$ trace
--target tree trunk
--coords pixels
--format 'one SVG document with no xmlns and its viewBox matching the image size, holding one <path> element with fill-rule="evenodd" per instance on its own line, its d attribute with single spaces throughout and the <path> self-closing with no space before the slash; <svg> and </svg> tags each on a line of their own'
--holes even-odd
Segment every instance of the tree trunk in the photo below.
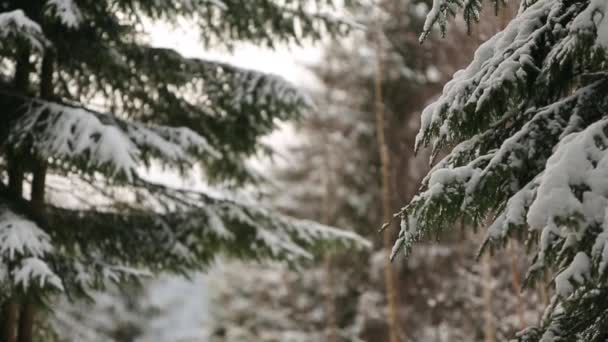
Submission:
<svg viewBox="0 0 608 342">
<path fill-rule="evenodd" d="M 517 244 L 515 240 L 511 240 L 509 244 L 509 252 L 511 255 L 511 263 L 512 283 L 512 287 L 517 300 L 517 314 L 519 326 L 520 329 L 524 329 L 526 325 L 524 313 L 524 304 L 521 291 L 521 283 L 519 269 L 518 265 Z"/>
<path fill-rule="evenodd" d="M 330 225 L 334 224 L 334 217 L 335 213 L 333 209 L 335 203 L 334 192 L 335 194 L 334 168 L 332 165 L 332 151 L 329 139 L 330 132 L 328 132 L 325 125 L 321 122 L 322 139 L 324 143 L 323 158 L 324 163 L 323 168 L 324 188 L 324 192 L 322 200 L 321 217 L 320 219 L 323 224 Z M 324 258 L 324 269 L 326 278 L 324 298 L 325 303 L 326 323 L 326 342 L 338 342 L 338 328 L 336 316 L 335 297 L 335 288 L 333 266 L 333 258 L 329 251 Z M 327 61 L 328 68 L 324 82 L 327 88 L 325 94 L 325 104 L 327 108 L 331 108 L 333 92 L 336 81 L 333 72 L 333 58 Z"/>
<path fill-rule="evenodd" d="M 47 165 L 47 161 L 39 157 L 41 156 L 33 155 L 33 172 L 31 194 L 31 208 L 34 214 L 39 218 L 44 218 L 45 214 L 45 192 Z M 33 342 L 33 328 L 36 310 L 36 301 L 35 294 L 30 291 L 25 297 L 19 327 L 18 342 Z M 54 69 L 54 63 L 55 57 L 53 51 L 47 50 L 42 62 L 40 90 L 40 98 L 50 100 L 53 96 L 53 85 L 52 81 Z"/>
<path fill-rule="evenodd" d="M 17 58 L 14 79 L 14 87 L 17 92 L 23 94 L 27 94 L 29 86 L 29 75 L 31 67 L 30 58 L 31 52 L 29 47 L 24 46 L 20 46 Z M 23 184 L 24 176 L 23 163 L 16 154 L 15 151 L 8 151 L 8 165 L 9 189 L 14 196 L 22 197 L 23 193 Z"/>
<path fill-rule="evenodd" d="M 383 82 L 384 63 L 383 58 L 382 34 L 380 23 L 378 23 L 379 28 L 377 32 L 376 40 L 377 46 L 377 67 L 375 81 L 375 109 L 377 140 L 381 163 L 382 185 L 382 198 L 383 222 L 387 222 L 391 219 L 392 213 L 391 202 L 391 172 L 390 157 L 385 132 L 385 115 L 382 86 Z M 398 304 L 396 288 L 396 280 L 394 267 L 389 258 L 386 258 L 385 273 L 385 282 L 388 306 L 388 314 L 389 342 L 399 342 L 400 338 L 399 333 Z M 384 231 L 383 241 L 385 247 L 390 253 L 393 243 L 393 237 L 389 228 Z"/>
<path fill-rule="evenodd" d="M 327 327 L 326 342 L 338 342 L 338 331 L 335 307 L 335 296 L 334 287 L 335 287 L 333 275 L 333 259 L 331 255 L 327 255 L 325 258 L 324 265 L 326 276 L 325 310 L 326 310 L 327 323 Z"/>
<path fill-rule="evenodd" d="M 22 305 L 22 311 L 20 316 L 19 323 L 18 342 L 33 342 L 33 328 L 35 309 L 33 298 L 28 294 L 25 299 Z"/>
<path fill-rule="evenodd" d="M 491 262 L 491 258 L 489 253 L 485 253 L 482 258 L 482 271 L 483 293 L 484 317 L 484 342 L 495 342 L 495 331 L 494 316 L 492 308 L 492 296 L 493 288 L 492 283 Z"/>
<path fill-rule="evenodd" d="M 19 307 L 17 303 L 13 300 L 9 299 L 3 306 L 2 323 L 2 329 L 1 333 L 2 335 L 1 342 L 16 342 L 17 332 L 17 325 L 19 312 Z"/>
<path fill-rule="evenodd" d="M 19 197 L 23 197 L 23 191 L 24 171 L 22 158 L 16 152 L 9 149 L 7 152 L 7 160 L 8 186 L 9 190 L 13 196 Z M 31 67 L 30 58 L 31 52 L 29 47 L 25 46 L 19 46 L 17 56 L 14 80 L 14 87 L 16 92 L 23 94 L 27 94 L 29 86 L 29 75 Z M 12 342 L 16 342 L 19 320 L 19 306 L 15 298 L 9 298 L 3 305 L 2 341 Z"/>
<path fill-rule="evenodd" d="M 338 342 L 338 331 L 336 315 L 335 300 L 333 265 L 332 255 L 328 252 L 325 257 L 324 264 L 326 277 L 325 292 L 325 306 L 327 322 L 327 329 L 326 342 Z M 332 171 L 330 160 L 331 159 L 329 148 L 330 144 L 326 141 L 325 158 L 325 175 L 326 177 L 325 192 L 323 200 L 322 217 L 321 222 L 327 225 L 331 225 L 333 220 L 332 205 L 332 196 L 334 189 L 331 175 Z M 324 131 L 324 139 L 327 139 L 328 134 Z"/>
<path fill-rule="evenodd" d="M 549 271 L 545 271 L 542 275 L 542 278 L 538 280 L 538 285 L 537 285 L 539 289 L 541 301 L 544 307 L 548 307 L 550 304 L 551 300 L 549 290 L 550 278 L 547 272 Z M 541 318 L 543 313 L 541 311 Z"/>
</svg>

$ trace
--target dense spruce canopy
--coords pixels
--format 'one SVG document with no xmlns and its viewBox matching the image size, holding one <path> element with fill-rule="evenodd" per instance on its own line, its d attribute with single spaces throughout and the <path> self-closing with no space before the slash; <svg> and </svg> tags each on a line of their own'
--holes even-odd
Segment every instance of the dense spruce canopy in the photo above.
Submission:
<svg viewBox="0 0 608 342">
<path fill-rule="evenodd" d="M 432 146 L 433 159 L 446 150 L 451 150 L 429 173 L 416 197 L 398 213 L 403 224 L 392 255 L 402 250 L 409 252 L 414 242 L 426 236 L 433 236 L 451 227 L 461 218 L 473 226 L 489 225 L 481 252 L 500 246 L 515 236 L 524 237 L 532 253 L 533 263 L 527 274 L 528 286 L 543 273 L 554 274 L 555 295 L 540 325 L 526 330 L 518 337 L 523 341 L 605 341 L 608 337 L 608 286 L 606 282 L 608 259 L 608 77 L 606 53 L 608 46 L 608 2 L 601 0 L 527 0 L 521 2 L 519 13 L 509 25 L 482 45 L 467 68 L 458 72 L 444 88 L 442 95 L 424 110 L 416 147 Z M 445 33 L 446 19 L 463 9 L 466 22 L 472 24 L 479 16 L 482 1 L 435 0 L 427 18 L 421 40 L 429 34 L 437 22 Z M 496 0 L 495 4 L 498 9 L 503 2 Z"/>
<path fill-rule="evenodd" d="M 42 296 L 50 290 L 71 295 L 102 287 L 109 281 L 163 271 L 184 273 L 205 267 L 219 254 L 245 259 L 271 258 L 290 261 L 311 255 L 326 241 L 359 245 L 367 243 L 356 236 L 313 223 L 282 216 L 219 191 L 200 192 L 152 182 L 147 176 L 148 167 L 161 167 L 184 176 L 200 168 L 208 181 L 237 186 L 258 179 L 246 165 L 247 159 L 263 147 L 260 138 L 273 130 L 279 120 L 294 119 L 312 107 L 309 99 L 281 78 L 209 60 L 182 57 L 177 51 L 149 46 L 144 23 L 159 21 L 175 23 L 183 19 L 201 30 L 201 44 L 230 48 L 240 41 L 271 47 L 278 43 L 300 43 L 347 32 L 350 26 L 334 17 L 332 0 L 298 1 L 187 0 L 167 1 L 129 0 L 0 0 L 0 300 L 26 293 Z"/>
</svg>

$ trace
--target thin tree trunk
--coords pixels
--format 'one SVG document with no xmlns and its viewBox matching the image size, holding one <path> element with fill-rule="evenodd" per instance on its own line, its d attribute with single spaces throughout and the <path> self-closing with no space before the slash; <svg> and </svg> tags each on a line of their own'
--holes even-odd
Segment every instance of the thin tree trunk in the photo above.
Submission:
<svg viewBox="0 0 608 342">
<path fill-rule="evenodd" d="M 492 285 L 491 262 L 491 258 L 489 254 L 485 253 L 482 258 L 482 271 L 483 293 L 484 317 L 484 342 L 495 342 L 495 325 L 493 312 L 492 307 L 492 295 L 493 290 Z"/>
<path fill-rule="evenodd" d="M 323 169 L 324 175 L 324 194 L 322 199 L 321 218 L 321 223 L 332 226 L 334 218 L 334 200 L 335 184 L 333 175 L 331 142 L 329 140 L 329 132 L 321 121 L 322 138 L 324 143 L 323 157 L 324 161 Z M 330 253 L 326 253 L 324 260 L 324 269 L 326 277 L 325 292 L 325 308 L 327 321 L 326 322 L 326 342 L 338 342 L 338 328 L 336 316 L 335 297 L 335 288 L 333 266 L 333 257 Z M 333 90 L 336 82 L 333 72 L 333 60 L 328 60 L 328 68 L 324 82 L 327 88 L 326 91 L 325 104 L 329 111 L 331 109 Z"/>
<path fill-rule="evenodd" d="M 382 86 L 383 82 L 384 63 L 383 58 L 382 33 L 380 23 L 378 23 L 378 29 L 376 39 L 377 67 L 375 81 L 375 108 L 377 139 L 381 163 L 382 185 L 382 197 L 383 221 L 387 222 L 391 219 L 392 213 L 391 202 L 391 173 L 390 156 L 386 139 L 385 130 L 385 123 L 386 125 Z M 388 306 L 388 314 L 389 342 L 399 342 L 400 338 L 399 333 L 398 304 L 396 286 L 396 280 L 394 267 L 389 258 L 386 258 L 385 273 L 385 282 Z M 393 237 L 390 229 L 386 229 L 383 234 L 384 246 L 389 252 L 392 248 L 393 242 Z"/>
<path fill-rule="evenodd" d="M 544 274 L 543 272 L 542 278 L 538 281 L 539 285 L 538 284 L 540 295 L 541 301 L 544 307 L 550 306 L 549 305 L 551 301 L 551 300 L 549 292 L 549 288 L 550 278 L 548 275 L 547 270 Z M 542 312 L 541 315 L 542 317 Z"/>
<path fill-rule="evenodd" d="M 325 311 L 326 309 L 327 323 L 327 334 L 326 340 L 329 342 L 338 342 L 338 332 L 336 315 L 335 306 L 335 297 L 334 286 L 335 288 L 333 273 L 333 259 L 331 255 L 327 255 L 324 261 L 324 265 L 326 276 Z"/>
<path fill-rule="evenodd" d="M 19 304 L 15 298 L 10 298 L 3 304 L 2 341 L 12 342 L 16 342 L 19 322 Z M 29 47 L 20 45 L 17 57 L 14 79 L 14 87 L 17 92 L 24 94 L 28 93 L 29 83 L 29 75 L 31 67 L 30 58 L 31 52 Z M 7 152 L 8 176 L 8 187 L 13 196 L 19 197 L 23 197 L 23 189 L 24 173 L 23 162 L 17 154 L 9 149 Z"/>
<path fill-rule="evenodd" d="M 33 175 L 31 193 L 31 207 L 34 214 L 39 218 L 44 218 L 45 214 L 45 191 L 47 167 L 47 161 L 34 154 L 33 159 Z M 30 291 L 25 297 L 19 327 L 18 342 L 33 342 L 33 328 L 36 311 L 36 301 L 35 294 Z M 52 81 L 54 69 L 54 53 L 49 50 L 45 55 L 42 62 L 40 90 L 40 98 L 48 100 L 53 98 L 53 85 Z"/>
<path fill-rule="evenodd" d="M 517 301 L 517 314 L 519 326 L 520 329 L 524 329 L 526 325 L 524 313 L 524 304 L 521 291 L 521 282 L 518 264 L 517 245 L 516 241 L 512 240 L 509 244 L 509 252 L 511 256 L 512 287 L 516 297 Z"/>
<path fill-rule="evenodd" d="M 31 52 L 29 47 L 21 46 L 18 53 L 14 79 L 14 87 L 17 92 L 24 94 L 28 93 L 29 83 L 29 75 L 31 67 L 30 58 Z M 23 194 L 23 188 L 24 172 L 22 162 L 15 154 L 14 151 L 9 151 L 8 156 L 8 162 L 9 190 L 16 196 L 21 197 Z"/>
<path fill-rule="evenodd" d="M 19 312 L 19 306 L 14 300 L 10 299 L 3 305 L 2 324 L 2 332 L 1 330 L 2 337 L 1 341 L 6 342 L 16 342 L 17 332 L 17 324 Z"/>
<path fill-rule="evenodd" d="M 19 323 L 18 342 L 33 342 L 33 325 L 34 321 L 35 309 L 33 298 L 28 294 L 25 299 L 22 305 L 22 311 L 20 316 Z"/>
<path fill-rule="evenodd" d="M 325 255 L 324 265 L 326 277 L 325 292 L 325 306 L 327 322 L 327 333 L 326 337 L 328 342 L 338 342 L 338 331 L 336 315 L 335 300 L 333 265 L 333 256 L 329 253 Z M 321 222 L 324 224 L 331 225 L 333 220 L 332 205 L 332 196 L 334 189 L 331 174 L 332 170 L 330 160 L 330 155 L 329 148 L 330 144 L 326 140 L 325 157 L 325 184 L 325 192 L 323 200 L 322 217 Z M 324 132 L 324 139 L 327 139 L 327 132 Z"/>
</svg>

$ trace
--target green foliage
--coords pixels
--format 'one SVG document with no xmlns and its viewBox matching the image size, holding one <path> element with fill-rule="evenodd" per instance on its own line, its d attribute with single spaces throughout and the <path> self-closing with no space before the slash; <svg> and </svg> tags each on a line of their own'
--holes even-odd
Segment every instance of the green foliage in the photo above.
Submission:
<svg viewBox="0 0 608 342">
<path fill-rule="evenodd" d="M 556 296 L 541 326 L 522 333 L 521 341 L 586 341 L 603 339 L 602 307 L 600 303 L 588 313 L 581 298 L 594 295 L 594 288 L 605 285 L 605 232 L 608 227 L 604 217 L 608 202 L 603 181 L 606 168 L 604 162 L 608 137 L 606 127 L 608 84 L 604 13 L 608 10 L 602 1 L 540 0 L 533 2 L 522 2 L 518 15 L 507 27 L 480 47 L 470 65 L 456 74 L 444 88 L 442 96 L 423 111 L 421 129 L 417 139 L 417 149 L 431 145 L 433 159 L 447 148 L 452 151 L 434 167 L 424 181 L 417 196 L 398 213 L 403 224 L 393 254 L 404 248 L 408 254 L 414 242 L 452 227 L 460 218 L 475 227 L 489 224 L 487 236 L 480 252 L 503 245 L 514 236 L 525 237 L 534 261 L 527 275 L 528 284 L 533 285 L 539 274 L 555 270 Z M 444 32 L 448 17 L 458 5 L 464 8 L 464 16 L 469 24 L 476 19 L 481 2 L 436 1 L 426 20 L 422 40 L 436 22 Z"/>
</svg>

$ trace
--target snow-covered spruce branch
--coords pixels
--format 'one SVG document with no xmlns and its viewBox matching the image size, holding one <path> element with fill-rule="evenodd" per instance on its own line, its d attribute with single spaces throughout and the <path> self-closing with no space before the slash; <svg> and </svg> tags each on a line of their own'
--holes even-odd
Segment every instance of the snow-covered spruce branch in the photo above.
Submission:
<svg viewBox="0 0 608 342">
<path fill-rule="evenodd" d="M 70 106 L 31 98 L 26 98 L 2 92 L 0 96 L 0 102 L 8 114 L 3 121 L 8 129 L 8 135 L 2 143 L 17 149 L 26 149 L 58 166 L 69 164 L 85 172 L 103 171 L 111 177 L 131 179 L 137 172 L 138 167 L 149 164 L 152 159 L 173 165 L 190 164 L 197 160 L 219 157 L 217 151 L 208 144 L 207 140 L 190 129 L 148 125 L 122 120 L 111 114 L 100 113 L 83 108 Z"/>
<path fill-rule="evenodd" d="M 45 295 L 50 291 L 62 291 L 85 293 L 93 288 L 101 289 L 110 282 L 118 282 L 128 279 L 150 275 L 145 264 L 137 264 L 138 268 L 127 267 L 125 260 L 102 254 L 102 250 L 94 246 L 87 250 L 78 249 L 82 246 L 74 243 L 74 239 L 64 239 L 65 235 L 74 230 L 66 226 L 56 226 L 56 208 L 49 208 L 49 216 L 41 217 L 33 212 L 28 202 L 11 194 L 9 190 L 0 185 L 0 257 L 0 286 L 3 290 L 0 298 L 6 298 L 19 292 L 27 292 L 33 288 Z M 87 225 L 82 220 L 79 227 Z"/>
<path fill-rule="evenodd" d="M 571 323 L 562 318 L 572 318 L 587 297 L 605 292 L 608 262 L 608 195 L 608 152 L 608 76 L 606 72 L 608 39 L 608 6 L 605 1 L 591 0 L 577 1 L 540 0 L 524 3 L 518 16 L 503 30 L 478 48 L 472 63 L 445 86 L 442 96 L 423 111 L 421 129 L 417 138 L 417 148 L 432 145 L 434 158 L 442 149 L 456 147 L 430 171 L 416 197 L 398 213 L 403 224 L 392 255 L 403 249 L 408 252 L 416 241 L 451 227 L 459 218 L 476 227 L 494 219 L 482 248 L 502 246 L 513 235 L 525 236 L 532 252 L 534 264 L 528 269 L 527 282 L 531 285 L 539 274 L 554 269 L 556 295 L 541 327 L 524 332 L 521 341 L 556 341 L 567 340 L 604 341 L 605 335 L 588 336 L 592 332 L 606 331 L 597 318 L 605 319 L 606 315 L 577 317 Z M 436 1 L 427 22 L 441 21 L 441 9 L 450 1 Z M 608 309 L 608 303 L 601 301 L 594 307 L 595 312 Z"/>
<path fill-rule="evenodd" d="M 0 47 L 10 42 L 14 42 L 14 39 L 18 39 L 26 41 L 33 47 L 39 50 L 44 50 L 44 48 L 50 44 L 41 28 L 39 24 L 28 18 L 22 10 L 14 10 L 7 12 L 0 12 L 0 40 L 1 38 Z"/>
<path fill-rule="evenodd" d="M 510 198 L 529 181 L 530 174 L 534 175 L 542 171 L 546 162 L 553 152 L 552 148 L 563 136 L 580 129 L 600 118 L 608 107 L 602 105 L 603 98 L 608 95 L 608 81 L 603 79 L 580 89 L 572 95 L 544 108 L 532 109 L 520 114 L 518 119 L 525 119 L 525 124 L 517 130 L 517 125 L 497 126 L 458 145 L 453 151 L 434 167 L 424 180 L 418 195 L 399 214 L 410 217 L 403 223 L 407 226 L 407 220 L 416 220 L 418 224 L 411 223 L 407 229 L 408 233 L 402 232 L 400 243 L 410 244 L 405 239 L 417 240 L 439 229 L 447 228 L 457 217 L 464 216 L 479 225 L 489 212 L 495 209 L 504 210 L 505 200 Z M 496 133 L 508 134 L 508 138 L 496 140 Z M 500 236 L 505 238 L 509 235 L 501 232 Z M 542 143 L 535 138 L 543 136 Z M 437 212 L 445 213 L 437 216 Z"/>
<path fill-rule="evenodd" d="M 171 87 L 167 89 L 171 98 L 198 106 L 207 113 L 214 116 L 224 116 L 232 114 L 243 114 L 259 116 L 260 112 L 266 111 L 277 113 L 278 119 L 287 119 L 292 112 L 314 106 L 311 99 L 280 76 L 238 67 L 221 62 L 196 58 L 186 58 L 175 51 L 170 49 L 135 46 L 128 45 L 123 47 L 119 53 L 123 54 L 125 61 L 124 68 L 133 62 L 135 70 L 124 70 L 140 74 L 134 82 L 139 82 L 145 87 L 147 83 L 155 83 L 155 79 L 151 77 L 143 81 L 140 76 L 156 73 L 159 67 L 162 68 L 166 80 Z M 153 92 L 148 95 L 152 100 L 161 100 L 160 94 L 154 94 L 159 90 L 149 89 Z"/>
<path fill-rule="evenodd" d="M 80 25 L 84 19 L 80 9 L 74 0 L 48 0 L 46 3 L 46 14 L 53 18 L 56 18 L 57 20 L 68 28 L 77 29 Z"/>
<path fill-rule="evenodd" d="M 420 131 L 417 137 L 417 149 L 432 142 L 435 150 L 444 148 L 455 142 L 467 139 L 481 130 L 485 130 L 490 124 L 512 110 L 523 97 L 528 96 L 535 79 L 541 68 L 542 59 L 536 56 L 543 54 L 544 47 L 542 42 L 555 26 L 559 24 L 560 12 L 550 10 L 558 5 L 552 1 L 540 0 L 521 16 L 514 19 L 504 31 L 500 32 L 479 47 L 473 60 L 467 68 L 456 73 L 451 81 L 445 85 L 442 96 L 423 111 Z M 549 13 L 554 14 L 550 18 Z"/>
<path fill-rule="evenodd" d="M 577 82 L 576 74 L 571 74 L 570 70 L 581 69 L 586 73 L 601 70 L 600 64 L 592 63 L 602 59 L 604 52 L 601 48 L 601 37 L 597 36 L 596 32 L 574 20 L 586 15 L 585 13 L 576 14 L 582 9 L 576 4 L 567 5 L 561 1 L 542 0 L 537 2 L 513 20 L 507 28 L 490 39 L 478 49 L 472 62 L 467 68 L 456 73 L 451 81 L 447 83 L 440 98 L 425 109 L 422 116 L 422 127 L 417 138 L 417 147 L 432 143 L 436 151 L 468 138 L 490 127 L 493 123 L 517 108 L 525 99 L 540 102 L 536 105 L 547 105 L 564 91 Z M 547 40 L 557 41 L 555 45 L 549 50 L 543 42 Z"/>
<path fill-rule="evenodd" d="M 25 291 L 31 287 L 40 288 L 51 288 L 57 290 L 63 290 L 63 285 L 60 279 L 48 264 L 48 258 L 54 251 L 50 236 L 45 232 L 33 221 L 11 210 L 4 201 L 0 199 L 0 276 L 0 288 L 4 288 L 0 298 L 4 298 L 12 293 L 14 288 Z"/>
<path fill-rule="evenodd" d="M 306 220 L 296 219 L 273 212 L 257 204 L 243 202 L 233 199 L 215 197 L 201 192 L 176 189 L 153 183 L 143 180 L 139 180 L 138 185 L 142 191 L 146 191 L 157 198 L 164 198 L 165 204 L 170 201 L 177 210 L 193 216 L 202 215 L 207 216 L 208 227 L 211 233 L 242 247 L 242 251 L 237 250 L 236 256 L 242 253 L 257 256 L 268 256 L 275 259 L 285 259 L 292 260 L 312 257 L 311 248 L 321 248 L 325 246 L 340 245 L 355 247 L 369 247 L 368 241 L 351 232 L 337 229 Z M 231 246 L 222 252 L 231 254 L 230 249 L 235 247 Z"/>
<path fill-rule="evenodd" d="M 556 341 L 560 341 L 562 336 L 568 336 L 568 332 L 575 331 L 579 341 L 600 342 L 604 341 L 604 334 L 608 325 L 608 302 L 605 300 L 608 295 L 608 288 L 604 286 L 600 286 L 583 291 L 579 291 L 562 303 L 552 302 L 553 309 L 548 311 L 545 315 L 544 320 L 546 323 L 541 327 L 532 327 L 527 329 L 520 333 L 518 337 L 520 342 Z"/>
<path fill-rule="evenodd" d="M 124 203 L 114 208 L 107 208 L 103 211 L 92 209 L 73 209 L 48 206 L 44 219 L 28 219 L 32 224 L 40 227 L 52 252 L 43 259 L 53 271 L 61 275 L 61 285 L 68 291 L 86 292 L 91 289 L 102 289 L 108 280 L 118 282 L 124 279 L 159 272 L 186 273 L 190 271 L 203 269 L 220 256 L 249 260 L 270 259 L 294 262 L 311 258 L 324 248 L 336 247 L 363 248 L 369 247 L 369 242 L 353 233 L 325 226 L 314 222 L 287 217 L 255 205 L 217 197 L 196 191 L 176 189 L 138 179 L 130 187 L 137 197 L 155 199 L 130 205 Z M 26 201 L 13 198 L 8 191 L 4 191 L 2 197 L 20 211 L 22 217 L 34 216 Z M 148 206 L 163 202 L 155 208 Z"/>
<path fill-rule="evenodd" d="M 118 48 L 99 47 L 102 57 L 83 63 L 60 66 L 75 76 L 76 80 L 87 85 L 78 92 L 70 92 L 66 83 L 57 89 L 58 94 L 75 102 L 85 102 L 92 99 L 103 99 L 105 106 L 134 120 L 155 125 L 186 126 L 203 136 L 225 157 L 221 159 L 215 159 L 210 167 L 210 178 L 218 175 L 222 178 L 234 173 L 240 178 L 250 179 L 251 175 L 243 163 L 250 154 L 260 150 L 260 138 L 274 130 L 279 120 L 289 120 L 301 116 L 314 106 L 309 97 L 281 77 L 257 71 L 236 67 L 220 62 L 184 57 L 172 50 L 127 44 Z M 99 63 L 107 64 L 107 70 L 113 70 L 106 74 L 106 69 L 99 70 Z M 89 76 L 92 72 L 96 74 L 95 81 L 89 82 Z"/>
</svg>

